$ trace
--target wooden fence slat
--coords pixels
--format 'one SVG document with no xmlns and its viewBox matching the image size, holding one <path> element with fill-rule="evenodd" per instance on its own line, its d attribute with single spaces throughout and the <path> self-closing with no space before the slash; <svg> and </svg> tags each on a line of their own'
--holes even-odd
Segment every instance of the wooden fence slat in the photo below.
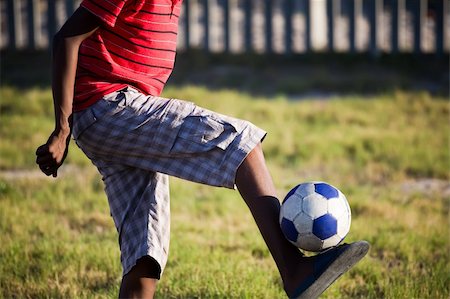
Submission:
<svg viewBox="0 0 450 299">
<path fill-rule="evenodd" d="M 359 43 L 359 38 L 360 34 L 357 29 L 360 25 L 358 24 L 362 15 L 363 15 L 363 0 L 354 0 L 355 4 L 355 51 L 358 51 Z"/>
<path fill-rule="evenodd" d="M 223 1 L 224 19 L 224 51 L 227 53 L 229 53 L 230 49 L 230 11 L 229 2 L 231 1 Z"/>
<path fill-rule="evenodd" d="M 272 1 L 270 0 L 265 0 L 265 47 L 267 55 L 272 53 Z"/>
<path fill-rule="evenodd" d="M 7 6 L 6 11 L 7 9 L 8 27 L 8 40 L 9 48 L 15 49 L 17 44 L 16 33 L 16 10 L 17 2 L 13 0 L 7 0 Z"/>
<path fill-rule="evenodd" d="M 291 0 L 285 0 L 283 8 L 284 10 L 285 30 L 284 34 L 285 46 L 285 53 L 288 54 L 288 55 L 292 53 L 292 23 L 293 5 L 293 1 Z"/>
<path fill-rule="evenodd" d="M 313 0 L 304 0 L 304 4 L 305 8 L 304 10 L 305 20 L 305 47 L 306 52 L 310 52 L 312 51 L 311 32 L 312 32 L 311 25 L 311 1 Z"/>
<path fill-rule="evenodd" d="M 209 35 L 209 0 L 204 0 L 202 1 L 203 7 L 203 18 L 204 38 L 204 49 L 208 52 L 210 48 Z"/>
<path fill-rule="evenodd" d="M 327 0 L 326 2 L 327 22 L 327 39 L 328 43 L 327 47 L 330 52 L 333 52 L 335 48 L 334 38 L 335 10 L 335 0 Z"/>
<path fill-rule="evenodd" d="M 441 1 L 437 1 L 435 9 L 436 15 L 436 24 L 435 28 L 436 40 L 436 53 L 441 56 L 443 52 L 444 54 L 445 42 L 445 18 L 446 4 L 445 0 Z"/>
<path fill-rule="evenodd" d="M 347 1 L 345 2 L 348 6 L 349 12 L 349 28 L 348 35 L 349 33 L 348 39 L 349 37 L 350 50 L 351 54 L 356 52 L 356 20 L 357 20 L 356 13 L 356 8 L 355 6 L 357 5 L 356 1 Z"/>
<path fill-rule="evenodd" d="M 190 0 L 184 0 L 184 22 L 184 34 L 185 48 L 186 50 L 190 48 Z"/>
<path fill-rule="evenodd" d="M 253 51 L 252 40 L 252 29 L 251 31 L 253 19 L 252 16 L 252 0 L 245 0 L 244 7 L 244 12 L 245 18 L 244 22 L 245 26 L 244 30 L 245 38 L 245 51 L 249 52 Z"/>
<path fill-rule="evenodd" d="M 47 11 L 47 29 L 48 37 L 47 35 L 49 48 L 50 50 L 52 44 L 53 38 L 56 33 L 56 1 L 47 1 L 47 6 L 48 4 Z"/>
<path fill-rule="evenodd" d="M 369 20 L 370 24 L 370 53 L 375 56 L 379 54 L 378 34 L 379 26 L 381 23 L 380 19 L 382 10 L 382 0 L 370 0 Z"/>
<path fill-rule="evenodd" d="M 28 43 L 28 47 L 32 49 L 36 49 L 36 34 L 35 29 L 37 26 L 35 18 L 35 0 L 27 0 L 27 29 L 28 37 L 27 35 Z"/>
<path fill-rule="evenodd" d="M 422 32 L 423 24 L 424 26 L 426 20 L 427 4 L 427 0 L 413 0 L 413 10 L 414 30 L 414 51 L 417 55 L 418 54 L 423 51 L 422 50 Z"/>
<path fill-rule="evenodd" d="M 391 8 L 391 52 L 394 53 L 398 53 L 399 49 L 399 29 L 398 31 L 399 25 L 399 0 L 390 0 Z"/>
<path fill-rule="evenodd" d="M 65 0 L 65 4 L 66 16 L 69 17 L 73 14 L 75 8 L 74 7 L 74 0 Z"/>
<path fill-rule="evenodd" d="M 447 26 L 450 13 L 450 0 L 444 1 L 444 7 L 443 12 L 444 10 L 443 21 L 444 26 L 443 33 L 443 48 L 446 53 L 449 53 L 450 49 L 448 47 L 448 35 L 450 34 L 449 29 Z"/>
<path fill-rule="evenodd" d="M 444 1 L 437 1 L 435 8 L 436 17 L 435 20 L 435 32 L 436 36 L 435 41 L 435 50 L 438 55 L 442 55 L 444 51 L 444 30 L 445 26 L 444 21 Z"/>
<path fill-rule="evenodd" d="M 398 15 L 399 21 L 398 36 L 398 44 L 399 52 L 400 52 L 404 49 L 406 33 L 404 29 L 401 25 L 403 25 L 402 20 L 406 19 L 407 8 L 406 1 L 408 0 L 398 0 Z"/>
</svg>

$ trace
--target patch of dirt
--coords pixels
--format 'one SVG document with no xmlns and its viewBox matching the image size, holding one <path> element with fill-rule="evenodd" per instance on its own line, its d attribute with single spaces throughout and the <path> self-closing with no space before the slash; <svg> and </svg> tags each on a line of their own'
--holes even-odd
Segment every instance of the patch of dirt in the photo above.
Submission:
<svg viewBox="0 0 450 299">
<path fill-rule="evenodd" d="M 401 191 L 407 194 L 427 194 L 434 193 L 441 194 L 445 197 L 450 198 L 450 181 L 446 180 L 430 178 L 422 178 L 424 179 L 419 179 L 406 181 L 401 184 Z"/>
<path fill-rule="evenodd" d="M 401 183 L 400 186 L 401 191 L 408 195 L 413 194 L 440 194 L 444 197 L 450 199 L 450 181 L 441 179 L 431 178 L 422 178 L 420 179 L 408 180 Z M 20 180 L 45 179 L 49 180 L 54 179 L 53 177 L 44 175 L 39 169 L 13 169 L 9 170 L 4 170 L 0 171 L 0 178 L 7 180 Z M 63 165 L 58 172 L 58 177 L 64 177 L 71 174 L 80 174 L 80 173 L 92 170 L 74 165 Z"/>
<path fill-rule="evenodd" d="M 55 179 L 51 176 L 47 176 L 43 173 L 36 166 L 36 169 L 18 169 L 0 170 L 0 178 L 7 180 L 23 180 L 44 179 L 49 179 L 47 180 Z M 73 173 L 79 174 L 87 169 L 78 166 L 69 164 L 70 165 L 63 165 L 58 171 L 58 178 L 67 176 L 69 174 L 75 174 Z"/>
</svg>

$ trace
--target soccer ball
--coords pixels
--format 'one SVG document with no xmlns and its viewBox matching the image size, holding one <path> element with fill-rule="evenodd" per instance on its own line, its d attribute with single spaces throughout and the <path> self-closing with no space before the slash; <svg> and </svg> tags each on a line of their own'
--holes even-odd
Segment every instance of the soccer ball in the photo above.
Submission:
<svg viewBox="0 0 450 299">
<path fill-rule="evenodd" d="M 282 204 L 279 218 L 282 231 L 287 239 L 296 246 L 307 251 L 318 252 L 337 245 L 343 240 L 349 231 L 351 222 L 351 211 L 346 198 L 343 193 L 336 188 L 324 182 L 307 182 L 298 185 L 287 194 Z"/>
</svg>

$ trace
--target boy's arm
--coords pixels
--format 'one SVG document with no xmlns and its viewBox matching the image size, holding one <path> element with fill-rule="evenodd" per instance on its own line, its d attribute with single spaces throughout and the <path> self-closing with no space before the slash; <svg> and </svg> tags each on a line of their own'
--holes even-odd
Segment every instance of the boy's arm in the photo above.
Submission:
<svg viewBox="0 0 450 299">
<path fill-rule="evenodd" d="M 54 103 L 55 119 L 55 128 L 45 144 L 41 145 L 36 152 L 37 157 L 36 162 L 40 168 L 47 176 L 52 175 L 56 178 L 58 169 L 62 164 L 66 156 L 70 139 L 72 123 L 71 123 L 75 78 L 78 60 L 78 54 L 81 43 L 98 29 L 101 23 L 99 19 L 84 8 L 80 7 L 74 13 L 66 22 L 58 33 L 53 37 L 52 74 L 52 87 Z"/>
</svg>

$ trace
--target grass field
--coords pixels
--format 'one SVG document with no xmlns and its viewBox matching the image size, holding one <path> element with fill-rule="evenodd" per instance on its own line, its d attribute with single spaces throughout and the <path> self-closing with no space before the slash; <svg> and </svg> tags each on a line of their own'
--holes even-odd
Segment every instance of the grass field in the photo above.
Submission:
<svg viewBox="0 0 450 299">
<path fill-rule="evenodd" d="M 353 212 L 352 227 L 346 241 L 366 239 L 373 245 L 368 257 L 331 287 L 322 298 L 446 298 L 450 297 L 449 222 L 450 177 L 449 122 L 450 108 L 447 99 L 424 92 L 392 92 L 369 96 L 340 96 L 319 100 L 290 101 L 283 95 L 268 98 L 252 96 L 248 93 L 215 88 L 185 86 L 166 88 L 164 96 L 191 100 L 202 106 L 251 121 L 267 130 L 269 134 L 264 143 L 266 157 L 281 198 L 296 183 L 311 180 L 323 180 L 338 186 L 347 195 Z M 34 162 L 34 149 L 45 140 L 53 125 L 50 88 L 21 88 L 2 86 L 0 92 L 0 298 L 108 298 L 117 296 L 121 270 L 116 232 L 110 217 L 102 183 L 93 166 L 73 144 L 59 178 L 55 180 L 39 175 Z M 171 180 L 172 234 L 169 262 L 158 290 L 157 298 L 285 298 L 275 266 L 244 203 L 234 191 L 204 186 L 175 179 Z"/>
</svg>

